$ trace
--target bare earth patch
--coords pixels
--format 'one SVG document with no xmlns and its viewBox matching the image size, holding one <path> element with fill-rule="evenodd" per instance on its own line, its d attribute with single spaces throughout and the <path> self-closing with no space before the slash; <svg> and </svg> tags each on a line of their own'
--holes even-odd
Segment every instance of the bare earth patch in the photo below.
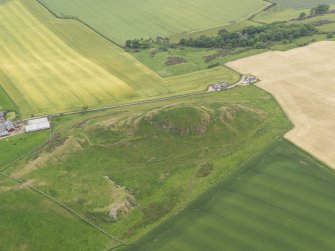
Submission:
<svg viewBox="0 0 335 251">
<path fill-rule="evenodd" d="M 25 166 L 23 168 L 19 169 L 12 173 L 12 176 L 16 178 L 20 178 L 30 173 L 35 170 L 42 168 L 51 161 L 54 163 L 65 160 L 68 156 L 75 152 L 82 150 L 82 147 L 74 137 L 69 137 L 64 143 L 56 148 L 53 152 L 49 153 L 45 153 L 37 158 L 31 161 Z"/>
<path fill-rule="evenodd" d="M 269 52 L 243 59 L 228 63 L 228 66 L 244 74 L 250 73 L 257 76 L 262 81 L 256 85 L 267 91 L 274 95 L 278 102 L 283 108 L 295 126 L 294 129 L 287 133 L 285 137 L 297 145 L 334 168 L 335 168 L 335 156 L 334 152 L 335 146 L 335 42 L 319 42 L 308 46 L 291 50 L 286 52 Z"/>
</svg>

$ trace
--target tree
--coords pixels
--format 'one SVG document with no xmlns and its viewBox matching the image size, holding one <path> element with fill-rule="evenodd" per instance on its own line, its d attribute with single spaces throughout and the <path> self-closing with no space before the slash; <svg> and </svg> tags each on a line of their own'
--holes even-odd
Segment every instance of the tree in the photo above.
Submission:
<svg viewBox="0 0 335 251">
<path fill-rule="evenodd" d="M 328 35 L 327 33 L 327 38 L 329 39 L 334 37 L 334 34 L 333 33 L 329 33 Z"/>
<path fill-rule="evenodd" d="M 306 18 L 307 14 L 305 12 L 301 12 L 303 13 L 300 13 L 299 18 L 301 20 Z"/>
<path fill-rule="evenodd" d="M 316 12 L 318 15 L 325 14 L 328 12 L 329 12 L 330 8 L 330 6 L 328 5 L 318 5 L 316 8 Z"/>
<path fill-rule="evenodd" d="M 137 49 L 140 48 L 140 40 L 136 39 L 132 41 L 132 47 L 133 49 Z"/>
<path fill-rule="evenodd" d="M 321 4 L 322 5 L 318 5 L 318 6 L 311 9 L 310 12 L 310 16 L 322 15 L 328 13 L 330 9 L 330 6 L 329 5 L 325 5 Z"/>
<path fill-rule="evenodd" d="M 127 48 L 131 48 L 132 46 L 132 41 L 131 40 L 127 40 L 125 44 L 126 49 Z"/>
</svg>

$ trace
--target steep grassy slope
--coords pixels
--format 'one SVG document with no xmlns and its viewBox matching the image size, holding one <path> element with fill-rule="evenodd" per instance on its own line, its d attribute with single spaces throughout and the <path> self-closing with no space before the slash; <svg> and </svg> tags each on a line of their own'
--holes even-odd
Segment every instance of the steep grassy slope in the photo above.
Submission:
<svg viewBox="0 0 335 251">
<path fill-rule="evenodd" d="M 43 144 L 47 142 L 49 136 L 49 132 L 45 130 L 45 132 L 27 135 L 21 135 L 14 137 L 8 139 L 0 140 L 0 151 L 1 155 L 0 162 L 0 170 L 1 170 L 14 161 L 19 158 L 23 155 L 29 152 Z"/>
<path fill-rule="evenodd" d="M 335 228 L 335 202 L 334 189 L 335 173 L 304 153 L 287 141 L 281 140 L 265 151 L 262 155 L 251 162 L 233 179 L 228 182 L 220 184 L 214 189 L 204 195 L 181 213 L 164 224 L 134 246 L 124 249 L 128 250 L 161 250 L 223 250 L 267 250 L 271 251 L 292 250 L 334 250 L 335 242 L 333 235 Z"/>
<path fill-rule="evenodd" d="M 90 220 L 118 237 L 128 241 L 136 239 L 218 180 L 232 172 L 244 161 L 252 155 L 262 149 L 277 136 L 288 130 L 290 126 L 279 107 L 269 95 L 253 87 L 235 89 L 224 93 L 218 93 L 178 100 L 116 110 L 102 113 L 60 118 L 56 121 L 52 140 L 40 153 L 8 170 L 13 176 L 28 180 L 34 180 L 34 184 L 47 193 L 62 201 L 84 215 Z"/>
<path fill-rule="evenodd" d="M 94 1 L 86 0 L 42 0 L 40 1 L 60 17 L 76 17 L 88 24 L 99 32 L 120 44 L 123 45 L 126 39 L 145 38 L 160 36 L 168 36 L 177 33 L 186 32 L 214 27 L 226 25 L 232 22 L 240 21 L 245 19 L 253 13 L 266 6 L 266 2 L 259 0 L 242 0 L 238 1 L 220 0 L 209 0 L 205 2 L 200 0 L 174 0 L 170 1 L 156 0 L 135 1 L 129 0 L 118 0 L 110 1 L 98 0 Z"/>
<path fill-rule="evenodd" d="M 31 190 L 26 187 L 27 184 L 31 185 L 35 182 L 31 180 L 24 184 L 20 184 L 0 174 L 0 236 L 0 250 L 13 251 L 22 250 L 26 251 L 45 250 L 51 251 L 62 250 L 101 250 L 108 246 L 113 246 L 115 243 L 108 237 L 94 229 L 50 200 Z M 28 154 L 29 156 L 33 155 L 32 150 L 37 148 L 47 141 L 49 132 L 43 132 L 15 137 L 5 140 L 0 140 L 0 171 L 17 161 Z"/>
</svg>

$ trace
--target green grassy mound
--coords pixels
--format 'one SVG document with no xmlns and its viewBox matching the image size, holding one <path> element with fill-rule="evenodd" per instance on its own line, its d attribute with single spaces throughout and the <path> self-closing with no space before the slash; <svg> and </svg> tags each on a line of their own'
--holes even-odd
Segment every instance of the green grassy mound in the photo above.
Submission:
<svg viewBox="0 0 335 251">
<path fill-rule="evenodd" d="M 167 217 L 175 212 L 200 193 L 212 185 L 218 180 L 230 174 L 245 160 L 262 149 L 277 136 L 289 129 L 290 125 L 271 96 L 252 86 L 244 88 L 239 88 L 223 93 L 216 93 L 170 102 L 165 102 L 86 115 L 60 118 L 56 122 L 51 142 L 37 155 L 8 170 L 13 176 L 26 180 L 34 180 L 34 184 L 47 193 L 63 202 L 114 235 L 127 241 L 135 240 Z"/>
<path fill-rule="evenodd" d="M 125 249 L 126 250 L 209 250 L 288 250 L 334 250 L 335 246 L 333 235 L 335 228 L 335 200 L 334 189 L 335 173 L 285 140 L 280 140 L 267 149 L 262 155 L 254 159 L 232 178 L 220 184 L 200 198 L 178 215 L 172 218 L 135 245 Z"/>
</svg>

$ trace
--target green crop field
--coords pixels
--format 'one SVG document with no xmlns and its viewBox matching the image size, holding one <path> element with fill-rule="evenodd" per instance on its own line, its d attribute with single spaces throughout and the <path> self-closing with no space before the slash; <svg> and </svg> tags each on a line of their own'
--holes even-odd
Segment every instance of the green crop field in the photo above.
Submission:
<svg viewBox="0 0 335 251">
<path fill-rule="evenodd" d="M 255 153 L 265 148 L 267 144 L 290 128 L 290 124 L 272 97 L 258 88 L 250 86 L 231 90 L 224 93 L 214 93 L 177 100 L 124 108 L 106 112 L 60 117 L 53 121 L 53 133 L 49 143 L 38 152 L 28 157 L 5 171 L 16 177 L 25 180 L 33 180 L 35 186 L 79 212 L 94 223 L 105 229 L 117 237 L 130 242 L 140 237 L 195 196 L 213 185 L 216 181 L 232 172 L 245 160 Z"/>
<path fill-rule="evenodd" d="M 335 229 L 335 197 L 334 193 L 335 185 L 335 173 L 285 140 L 280 140 L 246 166 L 234 179 L 224 182 L 200 198 L 178 215 L 168 221 L 135 245 L 125 249 L 138 251 L 165 250 L 266 250 L 270 251 L 295 250 L 330 250 L 335 250 L 335 241 L 333 237 Z"/>
<path fill-rule="evenodd" d="M 273 0 L 270 2 L 272 2 L 285 6 L 292 8 L 300 9 L 303 8 L 309 8 L 317 6 L 319 4 L 335 4 L 335 0 Z"/>
<path fill-rule="evenodd" d="M 302 9 L 304 10 L 299 9 L 295 9 L 288 7 L 280 5 L 277 5 L 265 11 L 259 13 L 252 19 L 255 21 L 265 23 L 270 23 L 278 21 L 285 21 L 290 20 L 296 18 L 298 18 L 300 13 L 304 11 L 304 12 L 308 13 L 310 9 Z"/>
<path fill-rule="evenodd" d="M 221 26 L 247 19 L 249 16 L 265 7 L 267 3 L 260 0 L 242 0 L 238 1 L 222 0 L 210 0 L 206 1 L 196 0 L 174 0 L 170 1 L 156 0 L 135 1 L 129 0 L 115 0 L 111 1 L 99 0 L 94 1 L 86 0 L 41 0 L 41 2 L 60 17 L 76 17 L 88 24 L 96 30 L 109 38 L 122 45 L 127 39 L 142 38 L 147 38 L 161 36 L 167 36 L 178 33 L 207 29 L 212 27 Z"/>
</svg>

